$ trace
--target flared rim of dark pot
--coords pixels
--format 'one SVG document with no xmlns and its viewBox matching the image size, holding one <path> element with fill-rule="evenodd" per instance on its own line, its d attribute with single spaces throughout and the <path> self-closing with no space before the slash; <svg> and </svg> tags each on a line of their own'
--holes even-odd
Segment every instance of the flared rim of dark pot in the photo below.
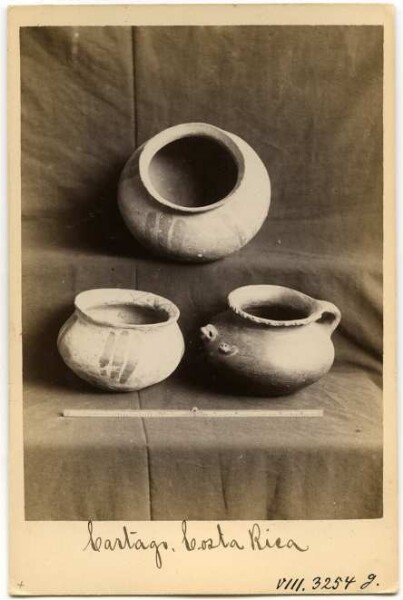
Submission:
<svg viewBox="0 0 403 600">
<path fill-rule="evenodd" d="M 180 313 L 179 308 L 171 301 L 161 296 L 149 292 L 136 290 L 116 288 L 106 288 L 102 289 L 93 289 L 84 291 L 78 294 L 75 298 L 74 304 L 76 312 L 85 320 L 94 324 L 116 329 L 130 329 L 145 330 L 163 327 L 175 322 L 179 319 Z M 153 310 L 160 315 L 164 315 L 165 318 L 161 321 L 148 323 L 118 323 L 102 318 L 95 317 L 91 313 L 91 309 L 106 307 L 119 306 L 124 305 L 136 307 L 143 307 Z"/>
<path fill-rule="evenodd" d="M 200 213 L 209 211 L 217 208 L 229 202 L 235 194 L 240 186 L 244 176 L 245 168 L 245 162 L 243 154 L 228 132 L 210 124 L 199 122 L 192 122 L 175 125 L 162 131 L 151 138 L 145 143 L 139 157 L 139 174 L 142 182 L 147 191 L 154 200 L 176 211 L 187 213 Z M 215 202 L 205 205 L 193 207 L 184 206 L 173 203 L 162 196 L 156 189 L 151 180 L 149 173 L 149 169 L 151 162 L 159 150 L 163 148 L 167 145 L 175 141 L 187 137 L 205 137 L 215 140 L 229 152 L 235 162 L 238 173 L 237 180 L 234 186 L 226 196 Z"/>
<path fill-rule="evenodd" d="M 259 325 L 271 327 L 291 327 L 307 325 L 320 319 L 324 311 L 322 302 L 294 289 L 282 286 L 262 284 L 263 285 L 251 285 L 239 287 L 228 294 L 228 305 L 233 312 L 246 321 Z M 302 317 L 285 319 L 278 319 L 268 318 L 254 314 L 248 311 L 261 308 L 268 307 L 275 303 L 287 307 L 291 307 L 296 310 L 306 314 Z"/>
</svg>

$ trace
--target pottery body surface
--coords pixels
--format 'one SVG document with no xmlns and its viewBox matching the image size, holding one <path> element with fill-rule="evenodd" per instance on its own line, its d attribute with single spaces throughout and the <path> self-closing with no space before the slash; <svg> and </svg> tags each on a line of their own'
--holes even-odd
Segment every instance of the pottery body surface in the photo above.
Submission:
<svg viewBox="0 0 403 600">
<path fill-rule="evenodd" d="M 241 138 L 214 126 L 202 123 L 186 123 L 166 129 L 152 138 L 136 150 L 123 169 L 119 184 L 118 200 L 120 211 L 131 233 L 143 245 L 155 253 L 172 259 L 199 262 L 215 260 L 237 251 L 251 240 L 259 230 L 268 215 L 271 192 L 269 175 L 262 161 L 253 149 Z"/>
<path fill-rule="evenodd" d="M 104 389 L 116 391 L 132 391 L 139 390 L 164 380 L 176 369 L 184 353 L 184 340 L 178 325 L 179 310 L 173 303 L 166 299 L 150 293 L 133 290 L 111 289 L 97 289 L 83 292 L 75 298 L 75 311 L 60 330 L 58 338 L 58 349 L 66 365 L 80 377 L 93 385 Z"/>
<path fill-rule="evenodd" d="M 255 395 L 279 396 L 288 394 L 315 382 L 328 372 L 333 363 L 335 354 L 331 336 L 340 321 L 340 311 L 333 303 L 317 300 L 289 288 L 266 285 L 255 285 L 238 288 L 229 295 L 229 309 L 213 318 L 210 323 L 200 330 L 208 363 L 213 367 L 218 377 L 227 385 Z"/>
</svg>

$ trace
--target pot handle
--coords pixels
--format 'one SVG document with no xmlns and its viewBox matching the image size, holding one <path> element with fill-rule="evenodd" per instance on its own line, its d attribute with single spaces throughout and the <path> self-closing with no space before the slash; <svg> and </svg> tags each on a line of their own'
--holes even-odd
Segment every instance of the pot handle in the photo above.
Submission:
<svg viewBox="0 0 403 600">
<path fill-rule="evenodd" d="M 328 325 L 330 329 L 331 333 L 336 329 L 340 322 L 341 318 L 341 313 L 337 306 L 330 302 L 326 301 L 320 301 L 321 307 L 320 306 L 321 313 L 318 322 Z"/>
</svg>

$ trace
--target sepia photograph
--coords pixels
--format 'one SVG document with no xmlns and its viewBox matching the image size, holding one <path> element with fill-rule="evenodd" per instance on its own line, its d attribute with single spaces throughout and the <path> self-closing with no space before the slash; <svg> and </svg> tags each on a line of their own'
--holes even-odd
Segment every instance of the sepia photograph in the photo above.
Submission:
<svg viewBox="0 0 403 600">
<path fill-rule="evenodd" d="M 17 31 L 20 145 L 21 317 L 21 411 L 22 509 L 25 531 L 50 531 L 54 523 L 80 533 L 75 550 L 85 557 L 115 548 L 145 550 L 157 571 L 176 559 L 165 531 L 175 532 L 183 551 L 279 552 L 308 566 L 311 552 L 324 553 L 323 545 L 292 525 L 304 522 L 317 536 L 326 536 L 324 527 L 374 527 L 383 536 L 385 515 L 391 517 L 384 481 L 390 480 L 388 422 L 393 415 L 390 361 L 384 366 L 385 290 L 392 262 L 384 263 L 385 193 L 391 194 L 384 163 L 391 164 L 385 136 L 386 53 L 389 48 L 382 17 L 355 19 L 262 18 L 237 15 L 228 19 L 195 17 L 181 16 L 176 6 L 176 19 L 154 19 L 159 7 L 102 20 L 90 8 L 81 18 L 21 20 Z M 334 591 L 361 593 L 389 589 L 374 566 L 356 574 L 328 572 Z M 157 583 L 130 592 L 227 593 L 239 588 L 162 586 Z M 303 592 L 304 579 L 283 579 L 249 587 L 249 591 Z M 317 588 L 327 590 L 324 570 Z"/>
<path fill-rule="evenodd" d="M 300 519 L 373 518 L 382 517 L 382 26 L 312 26 L 168 27 L 33 27 L 21 28 L 22 210 L 25 492 L 26 519 L 38 520 Z M 157 416 L 124 416 L 127 409 L 160 411 Z M 193 415 L 192 411 L 226 411 L 222 417 Z M 166 419 L 165 411 L 189 411 L 188 416 Z M 268 411 L 285 411 L 271 419 Z"/>
</svg>

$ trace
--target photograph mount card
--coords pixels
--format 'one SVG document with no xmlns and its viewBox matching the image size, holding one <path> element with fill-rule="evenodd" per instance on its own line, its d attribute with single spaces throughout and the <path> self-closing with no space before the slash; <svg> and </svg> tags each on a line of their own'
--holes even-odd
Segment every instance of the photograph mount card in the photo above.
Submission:
<svg viewBox="0 0 403 600">
<path fill-rule="evenodd" d="M 397 591 L 397 546 L 394 177 L 394 12 L 388 5 L 192 5 L 165 6 L 18 7 L 9 8 L 9 132 L 11 432 L 10 592 L 15 595 L 226 594 L 375 594 Z"/>
</svg>

